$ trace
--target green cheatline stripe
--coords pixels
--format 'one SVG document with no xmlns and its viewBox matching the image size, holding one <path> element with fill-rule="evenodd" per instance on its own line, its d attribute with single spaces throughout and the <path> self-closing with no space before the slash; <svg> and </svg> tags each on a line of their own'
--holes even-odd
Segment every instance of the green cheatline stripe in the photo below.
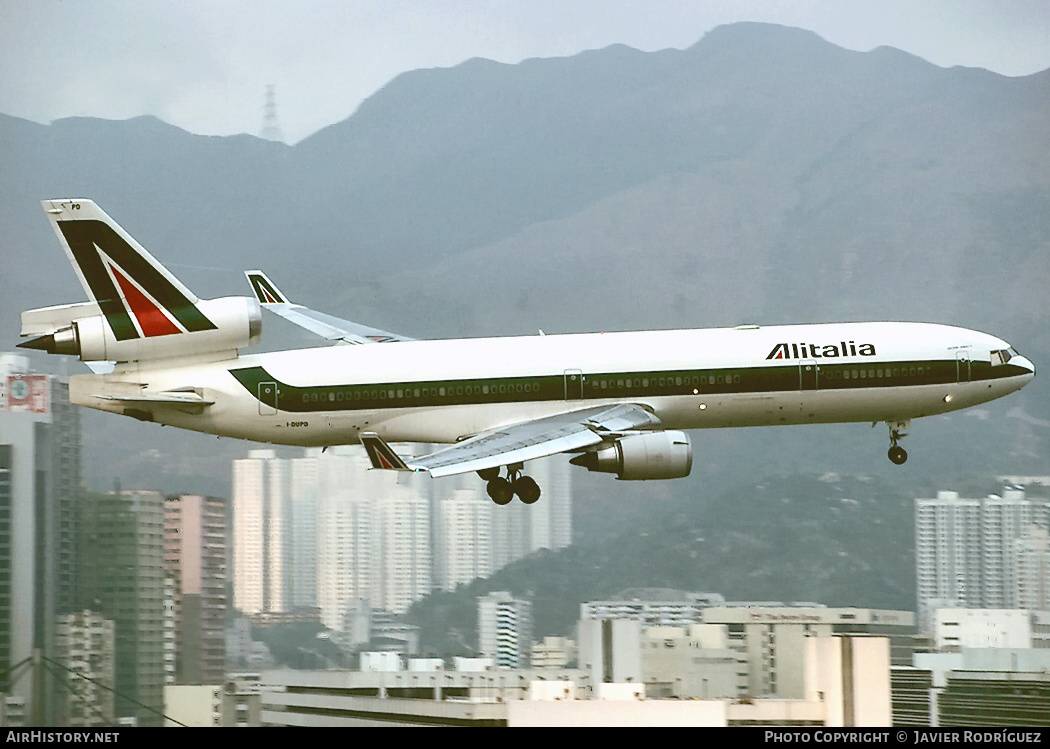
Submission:
<svg viewBox="0 0 1050 749">
<path fill-rule="evenodd" d="M 394 382 L 356 385 L 292 386 L 277 381 L 261 366 L 229 370 L 243 387 L 267 405 L 298 413 L 514 402 L 579 401 L 602 399 L 623 399 L 694 394 L 717 395 L 818 390 L 822 391 L 957 383 L 960 365 L 953 359 L 885 363 L 878 365 L 860 363 L 820 364 L 815 372 L 793 365 L 764 367 L 654 371 L 585 374 L 582 386 L 567 375 Z M 971 382 L 1025 374 L 1025 369 L 1014 365 L 990 366 L 989 362 L 969 362 Z"/>
</svg>

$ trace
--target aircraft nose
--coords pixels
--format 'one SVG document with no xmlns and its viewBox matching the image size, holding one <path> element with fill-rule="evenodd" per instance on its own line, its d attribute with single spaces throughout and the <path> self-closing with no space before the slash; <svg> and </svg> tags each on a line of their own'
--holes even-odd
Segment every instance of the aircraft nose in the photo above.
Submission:
<svg viewBox="0 0 1050 749">
<path fill-rule="evenodd" d="M 1025 356 L 1016 356 L 1010 359 L 1010 364 L 1015 364 L 1026 369 L 1029 373 L 1028 375 L 1029 379 L 1034 378 L 1036 372 L 1036 368 L 1033 362 Z"/>
</svg>

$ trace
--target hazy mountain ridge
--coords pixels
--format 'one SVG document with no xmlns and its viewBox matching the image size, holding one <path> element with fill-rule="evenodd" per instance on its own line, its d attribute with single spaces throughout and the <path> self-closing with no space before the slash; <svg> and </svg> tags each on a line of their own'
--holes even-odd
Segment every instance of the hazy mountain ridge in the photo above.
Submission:
<svg viewBox="0 0 1050 749">
<path fill-rule="evenodd" d="M 804 31 L 762 24 L 738 24 L 713 30 L 689 49 L 646 53 L 619 46 L 563 58 L 506 65 L 484 60 L 399 75 L 351 116 L 292 147 L 248 137 L 199 137 L 147 117 L 115 123 L 76 117 L 43 126 L 0 115 L 0 246 L 6 266 L 0 278 L 0 330 L 11 346 L 17 339 L 18 313 L 25 308 L 80 300 L 82 295 L 38 204 L 45 197 L 92 197 L 202 297 L 247 293 L 241 269 L 262 266 L 296 302 L 417 337 L 499 334 L 865 319 L 919 319 L 976 327 L 1004 336 L 1041 364 L 1050 354 L 1050 155 L 1045 147 L 1050 71 L 1015 79 L 973 69 L 942 69 L 894 49 L 848 52 Z M 986 421 L 922 422 L 908 446 L 919 471 L 956 464 L 952 424 L 971 424 L 962 465 L 1006 463 L 1050 472 L 1050 401 L 1045 376 L 1007 402 L 990 405 Z M 109 417 L 90 417 L 135 476 L 163 470 L 162 482 L 178 482 L 182 472 L 134 447 L 175 445 L 194 482 L 249 445 L 172 432 Z M 705 465 L 727 465 L 736 450 L 768 451 L 818 470 L 813 452 L 792 458 L 781 431 L 700 437 Z M 833 434 L 858 434 L 857 428 L 826 428 L 811 441 L 850 452 Z M 1014 407 L 1036 419 L 1019 450 L 1018 420 L 999 418 Z M 273 342 L 274 319 L 266 316 L 266 341 Z M 885 462 L 882 448 L 864 459 Z"/>
</svg>

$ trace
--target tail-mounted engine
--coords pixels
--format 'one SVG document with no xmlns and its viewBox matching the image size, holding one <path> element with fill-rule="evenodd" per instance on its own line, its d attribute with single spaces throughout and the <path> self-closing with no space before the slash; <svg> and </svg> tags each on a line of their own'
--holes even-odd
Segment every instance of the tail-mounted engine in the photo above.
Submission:
<svg viewBox="0 0 1050 749">
<path fill-rule="evenodd" d="M 226 297 L 209 300 L 200 300 L 175 314 L 161 312 L 156 305 L 148 307 L 144 304 L 130 315 L 121 307 L 115 312 L 96 302 L 91 302 L 30 310 L 22 313 L 22 336 L 36 336 L 18 346 L 46 351 L 55 354 L 75 355 L 85 362 L 104 361 L 128 362 L 236 350 L 259 340 L 261 336 L 261 312 L 257 299 L 242 297 Z"/>
<path fill-rule="evenodd" d="M 615 473 L 620 480 L 673 479 L 687 476 L 691 472 L 692 454 L 690 439 L 683 431 L 661 431 L 626 436 L 603 448 L 577 456 L 570 460 L 572 464 L 583 466 L 592 471 Z"/>
</svg>

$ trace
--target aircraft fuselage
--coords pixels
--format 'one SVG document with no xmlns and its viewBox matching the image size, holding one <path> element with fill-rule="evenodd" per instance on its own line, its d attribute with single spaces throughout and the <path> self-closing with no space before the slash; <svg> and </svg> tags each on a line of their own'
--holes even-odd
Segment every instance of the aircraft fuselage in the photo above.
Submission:
<svg viewBox="0 0 1050 749">
<path fill-rule="evenodd" d="M 71 377 L 70 395 L 74 403 L 201 432 L 285 445 L 318 446 L 358 443 L 361 432 L 374 432 L 387 441 L 450 443 L 480 432 L 581 407 L 631 402 L 656 414 L 662 430 L 814 423 L 900 421 L 967 408 L 1018 390 L 1034 377 L 1034 366 L 999 338 L 972 330 L 935 324 L 878 322 L 419 341 L 406 341 L 393 345 L 341 346 L 248 355 L 169 367 L 156 360 L 131 372 Z M 131 404 L 121 396 L 171 392 L 190 388 L 211 404 L 206 410 L 172 403 Z"/>
</svg>

